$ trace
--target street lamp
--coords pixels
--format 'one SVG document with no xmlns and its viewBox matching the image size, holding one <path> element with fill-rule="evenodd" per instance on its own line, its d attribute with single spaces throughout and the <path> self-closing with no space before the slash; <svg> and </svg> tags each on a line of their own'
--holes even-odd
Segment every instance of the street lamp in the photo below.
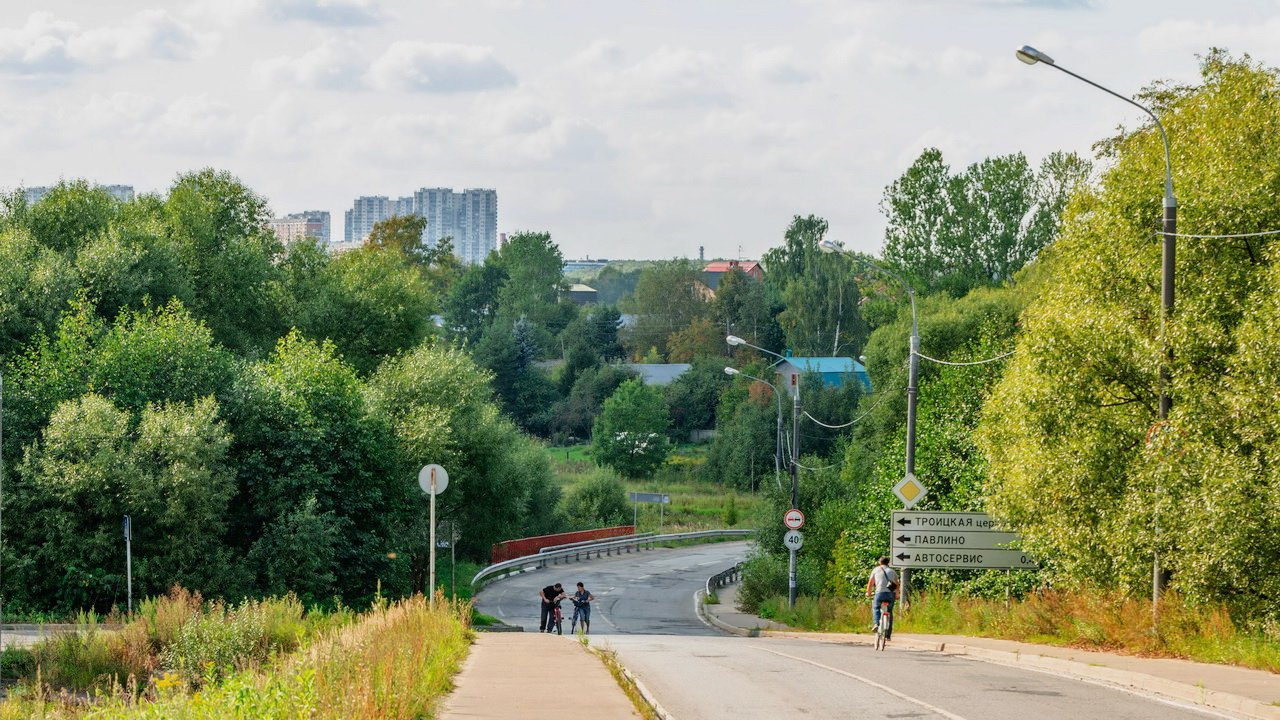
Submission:
<svg viewBox="0 0 1280 720">
<path fill-rule="evenodd" d="M 3 452 L 3 372 L 0 369 L 0 655 L 4 650 L 3 637 L 3 593 L 4 589 L 2 569 L 3 563 L 3 484 L 4 475 Z"/>
<path fill-rule="evenodd" d="M 775 447 L 775 481 L 781 487 L 780 477 L 781 473 L 782 431 L 782 408 L 780 395 L 776 386 L 766 380 L 744 373 L 732 367 L 724 367 L 724 373 L 730 376 L 742 376 L 767 385 L 772 388 L 777 403 L 777 413 Z"/>
<path fill-rule="evenodd" d="M 791 509 L 798 509 L 798 467 L 800 438 L 799 433 L 799 420 L 801 412 L 800 382 L 795 380 L 795 393 L 793 397 L 793 420 L 792 447 L 790 467 L 791 491 Z M 797 576 L 796 553 L 793 548 L 789 553 L 789 608 L 794 608 L 797 596 Z M 736 335 L 728 335 L 725 342 L 731 346 L 746 346 L 776 357 L 783 362 L 789 360 L 785 356 L 750 343 Z"/>
<path fill-rule="evenodd" d="M 1171 382 L 1172 347 L 1168 344 L 1166 327 L 1174 308 L 1176 240 L 1176 215 L 1177 203 L 1174 193 L 1169 144 L 1164 127 L 1152 110 L 1137 102 L 1060 66 L 1049 56 L 1029 46 L 1024 46 L 1014 53 L 1020 61 L 1029 65 L 1043 63 L 1109 94 L 1140 109 L 1151 118 L 1160 133 L 1165 155 L 1165 179 L 1163 203 L 1162 284 L 1162 333 L 1165 344 L 1165 358 L 1159 370 L 1159 394 L 1158 417 L 1161 423 L 1167 420 L 1172 401 L 1168 389 Z M 1158 548 L 1153 550 L 1152 600 L 1153 614 L 1157 612 L 1162 583 L 1158 552 Z M 1157 507 L 1156 531 L 1159 531 Z"/>
<path fill-rule="evenodd" d="M 818 244 L 820 250 L 827 253 L 841 253 L 849 255 L 854 260 L 895 279 L 906 289 L 910 302 L 912 320 L 909 344 L 909 371 L 907 391 L 907 430 L 905 460 L 905 478 L 914 476 L 918 387 L 919 354 L 920 344 L 917 312 L 914 289 L 902 276 L 852 253 L 844 247 L 842 243 L 828 239 L 822 239 Z M 903 568 L 901 587 L 901 595 L 905 606 L 907 600 L 909 583 L 909 568 Z"/>
</svg>

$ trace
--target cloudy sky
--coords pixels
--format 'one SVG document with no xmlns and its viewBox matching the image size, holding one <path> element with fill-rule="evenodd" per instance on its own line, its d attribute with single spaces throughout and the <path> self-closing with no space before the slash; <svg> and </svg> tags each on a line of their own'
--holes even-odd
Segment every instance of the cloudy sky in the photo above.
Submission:
<svg viewBox="0 0 1280 720">
<path fill-rule="evenodd" d="M 8 3 L 0 28 L 0 187 L 47 184 L 69 177 L 163 191 L 179 172 L 209 166 L 230 171 L 268 198 L 274 212 L 328 209 L 340 240 L 343 212 L 357 195 L 406 195 L 420 187 L 495 187 L 499 193 L 499 231 L 549 230 L 569 258 L 698 256 L 754 258 L 777 242 L 793 214 L 826 216 L 835 237 L 860 250 L 879 251 L 884 223 L 878 207 L 884 189 L 925 147 L 938 146 L 954 169 L 990 155 L 1022 151 L 1034 162 L 1056 148 L 1088 152 L 1093 141 L 1140 119 L 1139 111 L 1048 68 L 1018 64 L 1012 50 L 1031 43 L 1069 68 L 1127 95 L 1156 79 L 1195 80 L 1198 54 L 1215 45 L 1280 65 L 1280 3 L 1275 0 L 793 0 L 173 0 L 44 0 L 23 11 Z"/>
</svg>

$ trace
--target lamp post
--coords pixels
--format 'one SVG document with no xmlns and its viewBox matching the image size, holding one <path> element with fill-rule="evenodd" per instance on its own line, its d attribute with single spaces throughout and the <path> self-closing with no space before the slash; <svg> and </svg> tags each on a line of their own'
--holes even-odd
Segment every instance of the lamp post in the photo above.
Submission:
<svg viewBox="0 0 1280 720">
<path fill-rule="evenodd" d="M 3 452 L 3 371 L 0 369 L 0 656 L 4 651 L 3 634 L 3 606 L 4 598 L 3 593 L 4 589 L 2 567 L 3 569 L 3 483 L 4 475 Z"/>
<path fill-rule="evenodd" d="M 782 444 L 782 408 L 780 394 L 776 386 L 766 380 L 742 372 L 733 367 L 725 367 L 724 372 L 730 376 L 740 376 L 768 385 L 772 389 L 775 396 L 777 407 L 776 433 L 775 440 L 775 478 L 780 488 Z"/>
<path fill-rule="evenodd" d="M 1166 132 L 1159 119 L 1152 110 L 1137 102 L 1060 66 L 1049 56 L 1029 46 L 1024 46 L 1014 53 L 1020 61 L 1029 65 L 1043 63 L 1140 109 L 1150 117 L 1159 131 L 1165 154 L 1165 176 L 1163 206 L 1162 280 L 1162 318 L 1161 329 L 1165 346 L 1165 356 L 1159 372 L 1159 394 L 1158 417 L 1161 423 L 1167 420 L 1172 401 L 1169 391 L 1171 381 L 1172 347 L 1168 343 L 1166 326 L 1172 315 L 1174 306 L 1176 242 L 1177 225 L 1176 220 L 1177 202 L 1174 193 L 1170 150 Z M 1152 592 L 1152 608 L 1153 616 L 1158 613 L 1158 604 L 1163 584 L 1157 547 L 1153 549 Z M 1159 534 L 1159 514 L 1157 505 L 1155 531 Z M 1157 503 L 1160 490 L 1157 486 Z"/>
<path fill-rule="evenodd" d="M 918 387 L 919 354 L 920 344 L 917 312 L 914 289 L 902 276 L 851 253 L 839 242 L 824 238 L 818 244 L 821 251 L 829 253 L 845 253 L 853 259 L 896 280 L 906 289 L 910 302 L 912 323 L 909 344 L 909 370 L 907 392 L 907 429 L 905 459 L 905 476 L 914 476 Z M 910 574 L 910 568 L 902 568 L 901 595 L 903 605 L 907 606 Z"/>
<path fill-rule="evenodd" d="M 791 490 L 791 509 L 798 509 L 798 481 L 799 437 L 799 420 L 801 412 L 801 392 L 800 383 L 797 377 L 793 375 L 793 382 L 795 386 L 795 393 L 793 397 L 793 422 L 792 445 L 790 468 Z M 794 608 L 798 593 L 797 582 L 796 551 L 790 548 L 789 553 L 789 608 Z M 752 344 L 737 336 L 730 335 L 725 338 L 728 345 L 733 346 L 747 346 L 776 357 L 787 362 L 787 358 L 779 354 Z"/>
</svg>

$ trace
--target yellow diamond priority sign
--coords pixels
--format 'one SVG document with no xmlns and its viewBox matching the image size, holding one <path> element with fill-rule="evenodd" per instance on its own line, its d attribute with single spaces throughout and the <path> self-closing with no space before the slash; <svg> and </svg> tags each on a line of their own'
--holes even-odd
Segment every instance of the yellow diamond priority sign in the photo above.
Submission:
<svg viewBox="0 0 1280 720">
<path fill-rule="evenodd" d="M 915 478 L 914 474 L 908 473 L 902 480 L 893 487 L 893 492 L 903 503 L 905 508 L 909 509 L 915 506 L 927 493 L 928 489 Z"/>
</svg>

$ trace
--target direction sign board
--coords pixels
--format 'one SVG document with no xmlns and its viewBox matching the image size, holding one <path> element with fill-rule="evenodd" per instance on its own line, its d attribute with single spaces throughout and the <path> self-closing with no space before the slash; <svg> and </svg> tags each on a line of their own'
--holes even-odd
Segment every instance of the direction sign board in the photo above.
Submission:
<svg viewBox="0 0 1280 720">
<path fill-rule="evenodd" d="M 784 547 L 794 552 L 799 550 L 803 545 L 803 536 L 801 532 L 797 530 L 789 530 L 784 535 Z"/>
<path fill-rule="evenodd" d="M 791 530 L 798 530 L 804 526 L 805 522 L 805 517 L 802 511 L 793 507 L 784 514 L 784 525 Z"/>
<path fill-rule="evenodd" d="M 1038 565 L 1020 550 L 954 549 L 905 549 L 894 548 L 891 552 L 891 563 L 897 567 L 923 568 L 1016 569 L 1035 569 Z"/>
<path fill-rule="evenodd" d="M 642 503 L 647 503 L 670 504 L 670 496 L 666 494 L 643 492 L 629 492 L 631 502 Z"/>
<path fill-rule="evenodd" d="M 1031 569 L 1037 567 L 1036 563 L 1020 550 L 1012 548 L 1021 540 L 1018 534 L 1000 529 L 995 521 L 985 513 L 963 512 L 922 512 L 894 511 L 891 518 L 890 555 L 893 565 L 898 567 Z"/>
</svg>

